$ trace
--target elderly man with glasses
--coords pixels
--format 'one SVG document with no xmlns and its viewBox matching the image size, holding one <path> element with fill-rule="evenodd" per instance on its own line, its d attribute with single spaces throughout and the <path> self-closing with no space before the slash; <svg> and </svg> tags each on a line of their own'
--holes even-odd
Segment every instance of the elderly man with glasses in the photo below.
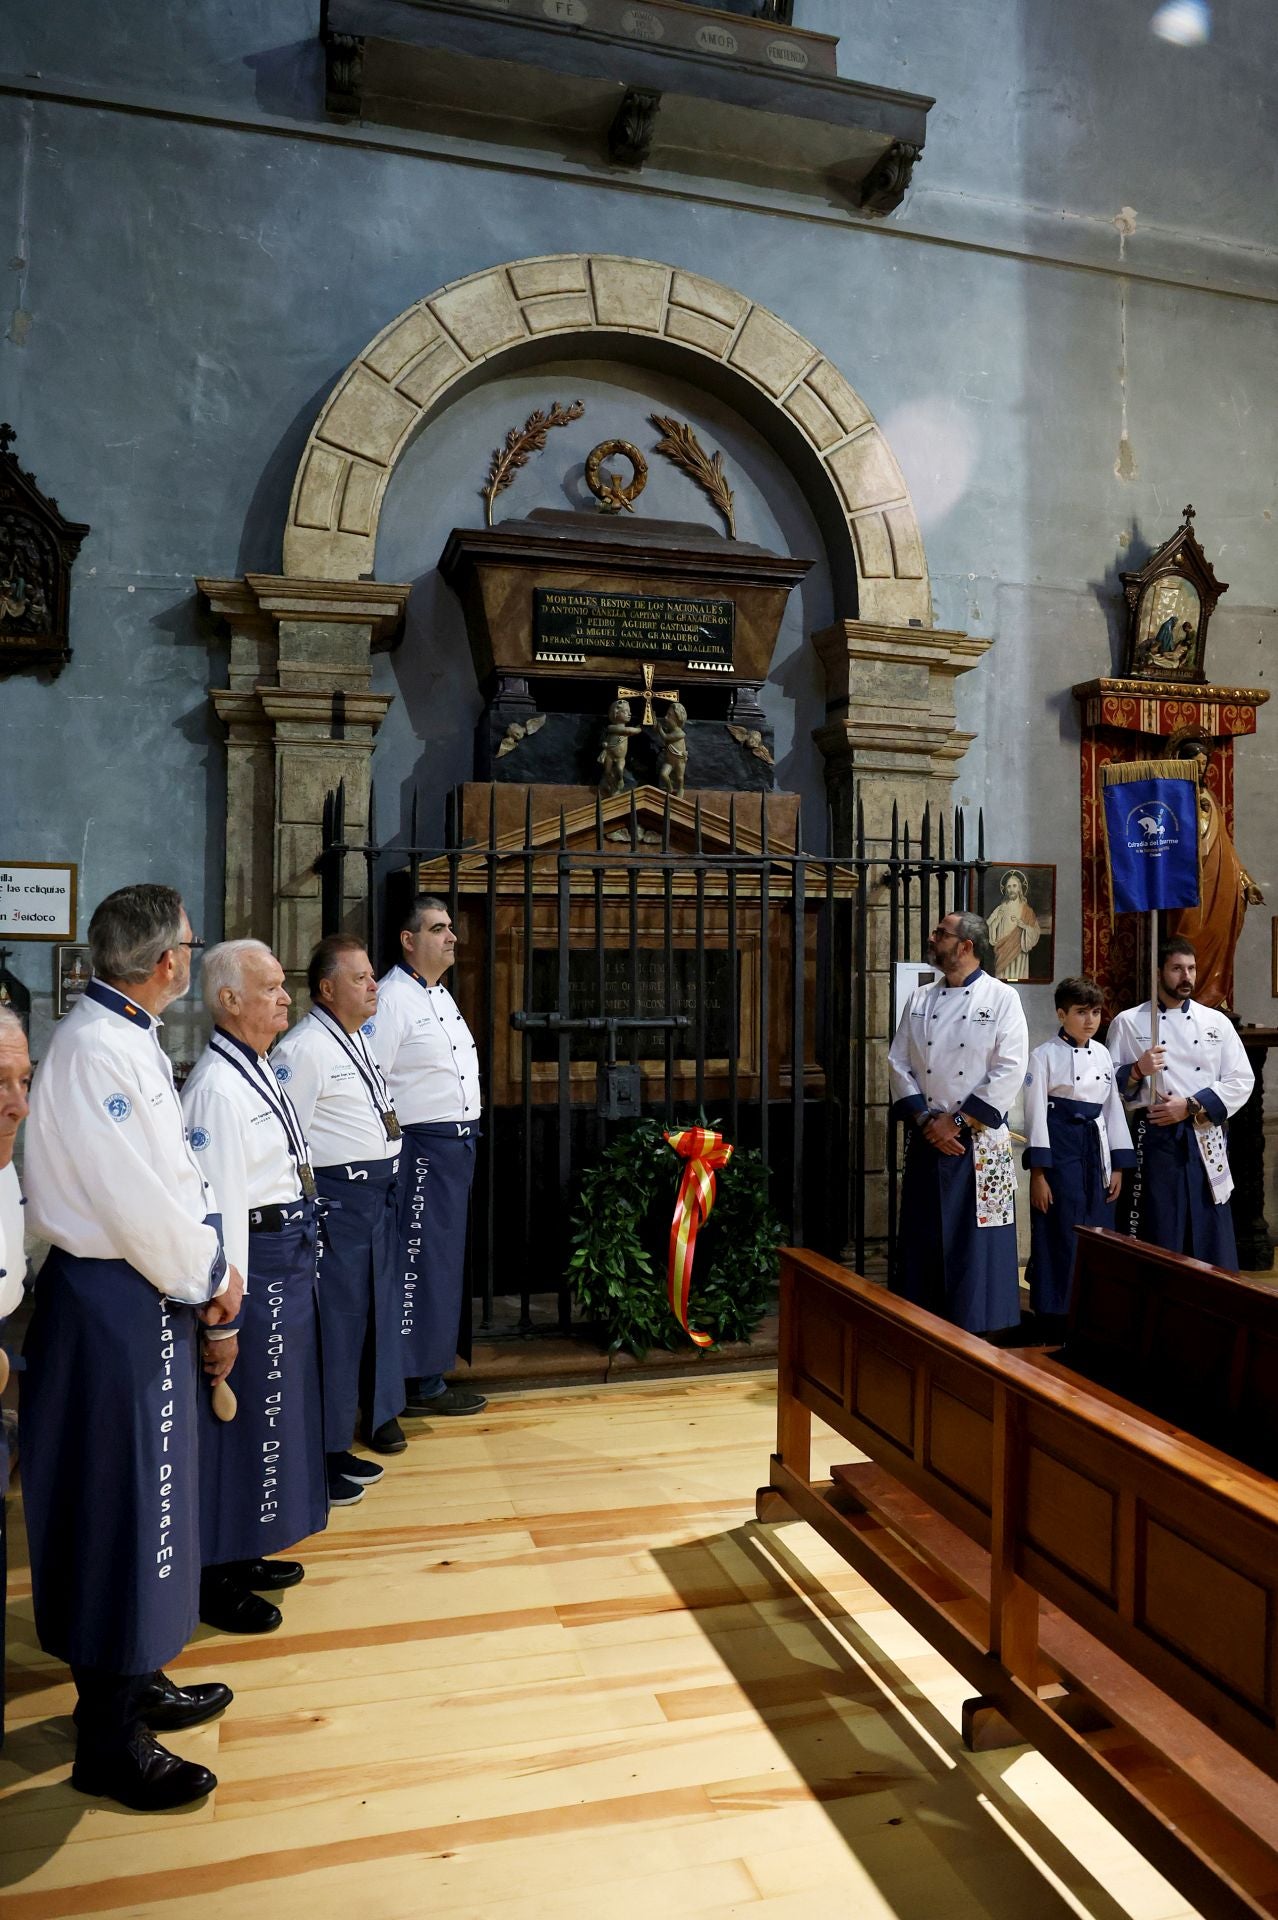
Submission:
<svg viewBox="0 0 1278 1920">
<path fill-rule="evenodd" d="M 40 1274 L 26 1347 L 23 1417 L 23 1478 L 37 1633 L 45 1650 L 70 1663 L 78 1694 L 74 1787 L 145 1812 L 180 1806 L 205 1796 L 217 1783 L 211 1771 L 167 1751 L 152 1735 L 212 1718 L 232 1697 L 223 1684 L 178 1687 L 161 1670 L 188 1642 L 197 1626 L 200 1561 L 197 1407 L 199 1326 L 231 1323 L 239 1310 L 243 1280 L 223 1252 L 214 1196 L 189 1145 L 170 1066 L 159 1041 L 160 1014 L 188 989 L 194 936 L 179 894 L 167 886 L 137 884 L 112 894 L 94 911 L 88 934 L 94 976 L 84 996 L 56 1029 L 33 1085 L 24 1167 L 30 1227 L 52 1245 Z"/>
</svg>

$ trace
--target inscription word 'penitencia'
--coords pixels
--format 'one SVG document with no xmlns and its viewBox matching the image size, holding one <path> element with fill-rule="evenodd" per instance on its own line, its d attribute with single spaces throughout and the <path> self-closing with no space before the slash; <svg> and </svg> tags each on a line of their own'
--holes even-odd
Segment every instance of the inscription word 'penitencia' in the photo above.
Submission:
<svg viewBox="0 0 1278 1920">
<path fill-rule="evenodd" d="M 634 655 L 712 671 L 732 671 L 735 606 L 731 601 L 534 589 L 534 657 L 549 662 L 567 655 Z"/>
</svg>

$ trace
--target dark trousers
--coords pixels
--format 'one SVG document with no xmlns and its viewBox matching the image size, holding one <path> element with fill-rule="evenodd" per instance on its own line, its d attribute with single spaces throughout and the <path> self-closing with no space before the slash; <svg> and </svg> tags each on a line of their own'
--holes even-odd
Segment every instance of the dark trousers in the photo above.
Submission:
<svg viewBox="0 0 1278 1920">
<path fill-rule="evenodd" d="M 77 1750 L 80 1755 L 113 1756 L 121 1753 L 142 1728 L 139 1706 L 143 1692 L 154 1675 L 119 1675 L 90 1667 L 72 1666 L 71 1672 L 79 1696 L 74 1716 L 78 1735 Z"/>
</svg>

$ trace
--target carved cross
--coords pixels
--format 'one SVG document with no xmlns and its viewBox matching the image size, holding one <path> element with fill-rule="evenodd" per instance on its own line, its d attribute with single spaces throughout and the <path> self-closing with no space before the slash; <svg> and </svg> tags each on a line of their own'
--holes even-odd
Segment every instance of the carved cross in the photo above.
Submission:
<svg viewBox="0 0 1278 1920">
<path fill-rule="evenodd" d="M 655 725 L 653 700 L 675 701 L 679 698 L 680 689 L 658 689 L 654 687 L 655 665 L 651 662 L 642 662 L 642 672 L 644 684 L 641 689 L 617 687 L 617 699 L 643 699 L 644 705 L 641 725 L 647 727 Z"/>
</svg>

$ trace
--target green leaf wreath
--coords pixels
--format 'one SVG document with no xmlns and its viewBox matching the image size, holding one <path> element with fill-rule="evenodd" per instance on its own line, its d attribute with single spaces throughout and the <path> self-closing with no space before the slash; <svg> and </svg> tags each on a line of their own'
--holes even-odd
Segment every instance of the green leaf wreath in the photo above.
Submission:
<svg viewBox="0 0 1278 1920">
<path fill-rule="evenodd" d="M 617 1138 L 582 1179 L 580 1197 L 572 1219 L 572 1246 L 568 1277 L 583 1314 L 603 1324 L 611 1351 L 622 1347 L 641 1358 L 652 1347 L 692 1347 L 669 1306 L 666 1271 L 670 1227 L 684 1164 L 666 1143 L 661 1123 L 645 1118 Z M 768 1198 L 768 1170 L 757 1150 L 738 1150 L 717 1177 L 717 1196 L 711 1216 L 698 1235 L 689 1308 L 689 1323 L 718 1343 L 749 1340 L 770 1305 L 776 1285 L 783 1228 Z"/>
</svg>

